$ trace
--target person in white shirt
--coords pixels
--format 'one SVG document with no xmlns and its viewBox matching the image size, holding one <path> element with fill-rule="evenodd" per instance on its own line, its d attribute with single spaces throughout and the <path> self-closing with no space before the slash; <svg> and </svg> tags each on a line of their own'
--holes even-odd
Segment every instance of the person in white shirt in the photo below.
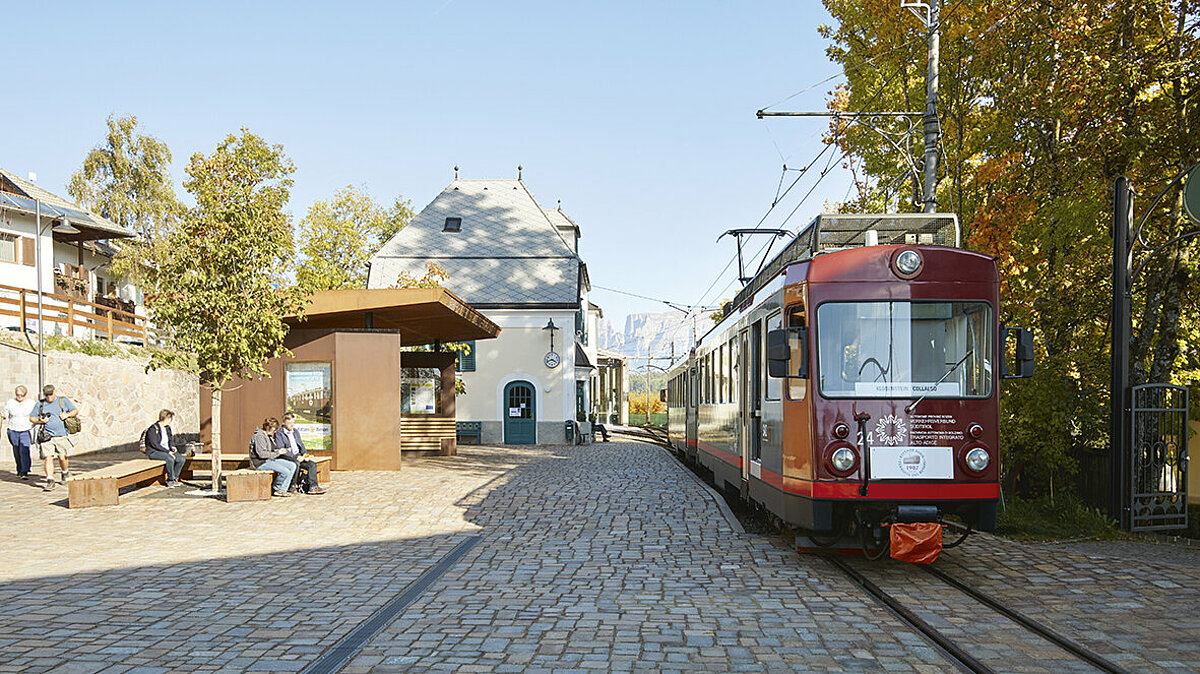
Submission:
<svg viewBox="0 0 1200 674">
<path fill-rule="evenodd" d="M 4 410 L 4 418 L 7 428 L 8 439 L 13 449 L 17 475 L 25 481 L 29 478 L 31 467 L 32 424 L 31 419 L 36 402 L 28 397 L 26 386 L 17 386 L 14 392 L 14 398 L 7 401 Z"/>
</svg>

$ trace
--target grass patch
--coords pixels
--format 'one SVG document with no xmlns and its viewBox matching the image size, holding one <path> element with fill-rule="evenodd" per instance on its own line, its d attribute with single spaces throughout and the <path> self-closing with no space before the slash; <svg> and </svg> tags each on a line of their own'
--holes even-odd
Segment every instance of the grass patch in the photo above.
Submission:
<svg viewBox="0 0 1200 674">
<path fill-rule="evenodd" d="M 94 356 L 146 361 L 153 355 L 157 355 L 163 367 L 186 371 L 195 371 L 195 357 L 172 349 L 154 346 L 146 347 L 96 339 L 81 339 L 58 335 L 44 335 L 43 346 L 46 352 L 54 351 L 78 353 Z M 0 340 L 26 350 L 36 349 L 36 338 L 28 339 L 20 332 L 0 331 Z"/>
<path fill-rule="evenodd" d="M 1045 496 L 1035 499 L 1025 499 L 1006 494 L 1005 501 L 1006 507 L 1000 508 L 996 533 L 1012 539 L 1034 541 L 1068 540 L 1086 538 L 1111 539 L 1127 538 L 1128 534 L 1121 531 L 1113 520 L 1097 508 L 1090 507 L 1074 496 L 1059 496 L 1052 500 Z"/>
</svg>

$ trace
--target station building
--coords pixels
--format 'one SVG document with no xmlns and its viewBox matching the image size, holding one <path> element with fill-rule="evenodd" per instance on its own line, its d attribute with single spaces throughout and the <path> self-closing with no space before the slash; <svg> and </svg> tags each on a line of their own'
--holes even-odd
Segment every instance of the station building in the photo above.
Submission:
<svg viewBox="0 0 1200 674">
<path fill-rule="evenodd" d="M 368 289 L 394 287 L 401 272 L 420 278 L 426 273 L 426 262 L 436 263 L 450 275 L 442 285 L 503 329 L 497 339 L 468 344 L 468 350 L 458 357 L 458 371 L 467 391 L 457 397 L 457 420 L 479 423 L 483 444 L 537 444 L 565 442 L 592 411 L 590 382 L 597 363 L 598 309 L 589 303 L 590 283 L 586 266 L 579 253 L 580 228 L 559 208 L 543 208 L 521 179 L 462 180 L 457 178 L 371 258 Z"/>
</svg>

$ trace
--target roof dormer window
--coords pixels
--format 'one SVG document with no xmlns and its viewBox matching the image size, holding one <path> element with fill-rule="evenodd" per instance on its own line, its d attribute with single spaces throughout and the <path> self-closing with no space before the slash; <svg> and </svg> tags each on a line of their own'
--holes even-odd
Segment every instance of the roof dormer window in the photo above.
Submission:
<svg viewBox="0 0 1200 674">
<path fill-rule="evenodd" d="M 450 232 L 457 232 L 461 231 L 462 221 L 462 217 L 446 217 L 443 231 Z"/>
</svg>

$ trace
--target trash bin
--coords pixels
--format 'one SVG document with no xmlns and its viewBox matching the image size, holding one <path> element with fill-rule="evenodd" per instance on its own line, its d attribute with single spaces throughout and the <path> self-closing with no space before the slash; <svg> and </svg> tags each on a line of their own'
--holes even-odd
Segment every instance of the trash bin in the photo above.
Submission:
<svg viewBox="0 0 1200 674">
<path fill-rule="evenodd" d="M 572 443 L 574 442 L 575 433 L 574 420 L 569 420 L 565 422 L 565 437 L 567 442 Z"/>
</svg>

